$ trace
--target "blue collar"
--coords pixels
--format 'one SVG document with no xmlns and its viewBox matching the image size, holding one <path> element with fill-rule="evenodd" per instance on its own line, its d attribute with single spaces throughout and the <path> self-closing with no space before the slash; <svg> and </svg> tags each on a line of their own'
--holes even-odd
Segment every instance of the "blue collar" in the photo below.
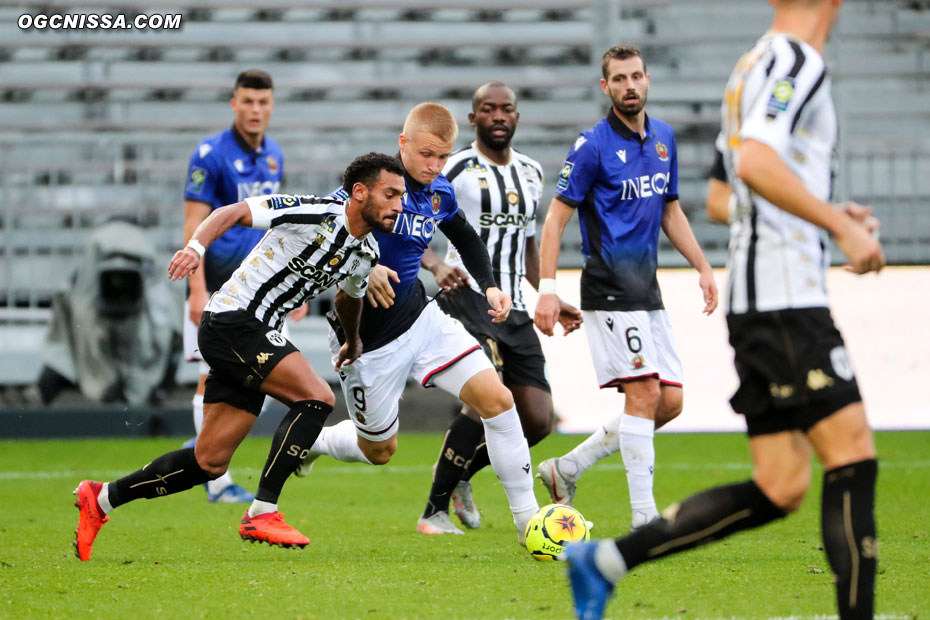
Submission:
<svg viewBox="0 0 930 620">
<path fill-rule="evenodd" d="M 240 133 L 234 123 L 231 127 L 231 133 L 237 143 L 244 153 L 256 156 L 261 155 L 265 149 L 265 137 L 263 133 L 261 144 L 258 149 L 253 149 Z"/>
<path fill-rule="evenodd" d="M 633 131 L 624 123 L 619 119 L 612 106 L 607 114 L 606 119 L 609 125 L 623 138 L 629 140 L 635 139 L 641 144 L 645 143 L 653 134 L 650 120 L 647 113 L 645 116 L 645 122 L 644 124 L 646 136 L 644 139 L 639 133 Z"/>
</svg>

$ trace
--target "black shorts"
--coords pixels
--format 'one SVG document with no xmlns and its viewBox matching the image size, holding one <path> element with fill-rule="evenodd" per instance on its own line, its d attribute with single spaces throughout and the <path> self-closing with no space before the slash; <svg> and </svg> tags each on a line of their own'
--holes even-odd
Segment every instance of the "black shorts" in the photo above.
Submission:
<svg viewBox="0 0 930 620">
<path fill-rule="evenodd" d="M 260 321 L 252 314 L 242 309 L 217 313 L 203 312 L 198 334 L 199 349 L 204 360 L 210 367 L 205 386 L 204 403 L 222 402 L 247 411 L 257 416 L 260 412 L 265 394 L 258 390 L 263 380 L 282 359 L 298 349 L 279 332 Z"/>
<path fill-rule="evenodd" d="M 501 373 L 505 384 L 532 386 L 551 392 L 546 373 L 545 359 L 532 320 L 525 311 L 512 311 L 504 323 L 493 323 L 487 312 L 490 308 L 485 297 L 468 287 L 454 292 L 444 292 L 435 299 L 442 310 L 462 323 L 468 332 L 478 340 L 497 371 Z"/>
<path fill-rule="evenodd" d="M 793 430 L 807 431 L 816 423 L 844 407 L 861 400 L 857 382 L 840 334 L 834 324 L 828 308 L 806 308 L 732 315 L 728 315 L 729 340 L 735 351 L 735 366 L 741 383 L 730 402 L 735 411 L 745 416 L 750 436 Z"/>
</svg>

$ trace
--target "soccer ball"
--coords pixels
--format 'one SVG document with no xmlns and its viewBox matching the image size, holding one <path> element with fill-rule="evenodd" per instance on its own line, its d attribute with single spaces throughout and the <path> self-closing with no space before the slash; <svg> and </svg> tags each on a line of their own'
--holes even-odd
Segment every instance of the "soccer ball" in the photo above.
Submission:
<svg viewBox="0 0 930 620">
<path fill-rule="evenodd" d="M 579 511 L 569 506 L 561 504 L 550 504 L 541 508 L 528 522 L 525 531 L 526 547 L 534 559 L 541 561 L 556 561 L 568 543 L 589 540 L 590 534 L 586 521 Z"/>
</svg>

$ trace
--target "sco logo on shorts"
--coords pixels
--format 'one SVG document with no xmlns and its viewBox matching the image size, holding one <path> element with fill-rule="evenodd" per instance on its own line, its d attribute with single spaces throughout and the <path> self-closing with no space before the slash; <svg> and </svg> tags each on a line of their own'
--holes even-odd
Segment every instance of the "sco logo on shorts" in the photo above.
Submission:
<svg viewBox="0 0 930 620">
<path fill-rule="evenodd" d="M 837 346 L 831 350 L 830 355 L 831 364 L 836 375 L 840 378 L 846 381 L 851 381 L 854 377 L 854 373 L 847 353 L 844 346 Z"/>
<path fill-rule="evenodd" d="M 286 340 L 281 333 L 276 330 L 270 330 L 265 336 L 269 342 L 273 345 L 278 347 L 282 347 L 286 345 Z"/>
</svg>

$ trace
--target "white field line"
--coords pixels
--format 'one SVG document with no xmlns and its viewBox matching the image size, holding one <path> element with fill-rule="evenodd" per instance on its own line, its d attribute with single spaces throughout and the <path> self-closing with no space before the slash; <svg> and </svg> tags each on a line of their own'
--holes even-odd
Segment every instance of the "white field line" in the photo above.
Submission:
<svg viewBox="0 0 930 620">
<path fill-rule="evenodd" d="M 32 480 L 88 477 L 99 480 L 111 480 L 131 472 L 123 470 L 40 470 L 38 471 L 0 471 L 0 480 Z M 420 474 L 432 471 L 432 465 L 389 465 L 382 467 L 367 466 L 362 464 L 328 466 L 320 471 L 320 475 L 347 475 L 392 473 L 399 474 Z M 740 471 L 751 471 L 751 464 L 747 462 L 736 462 L 707 464 L 669 463 L 664 464 L 660 462 L 656 468 L 662 470 L 703 471 L 725 470 Z M 930 461 L 880 461 L 879 469 L 930 469 Z M 624 471 L 624 467 L 618 463 L 596 464 L 595 469 L 603 471 Z M 259 472 L 260 468 L 234 468 L 230 470 L 233 475 L 245 475 Z"/>
</svg>

